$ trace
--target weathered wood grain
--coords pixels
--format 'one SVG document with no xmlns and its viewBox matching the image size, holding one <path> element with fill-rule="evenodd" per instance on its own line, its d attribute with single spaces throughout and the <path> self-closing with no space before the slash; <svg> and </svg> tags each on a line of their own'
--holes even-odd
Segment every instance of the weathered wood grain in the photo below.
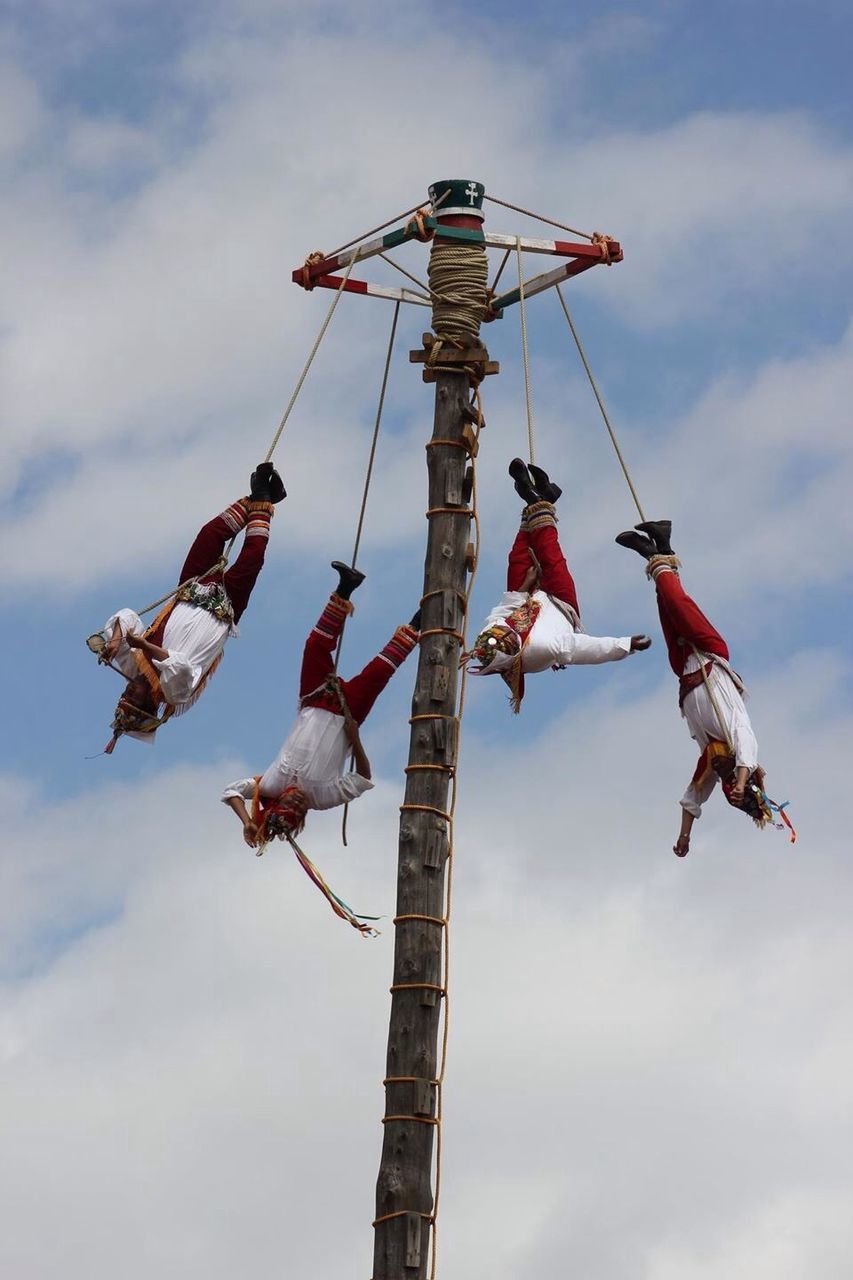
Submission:
<svg viewBox="0 0 853 1280">
<path fill-rule="evenodd" d="M 375 1225 L 373 1280 L 422 1280 L 426 1276 L 433 1197 L 431 1178 L 434 1137 L 435 1078 L 437 1074 L 441 997 L 433 988 L 442 983 L 442 928 L 428 921 L 399 920 L 396 926 L 393 977 L 393 991 L 386 1068 L 386 1119 L 376 1195 L 376 1219 L 393 1214 Z M 424 581 L 423 630 L 446 628 L 461 633 L 470 525 L 467 519 L 436 509 L 462 506 L 471 490 L 464 477 L 469 460 L 465 449 L 437 443 L 427 450 L 429 519 Z M 429 808 L 401 810 L 399 845 L 397 915 L 443 916 L 449 825 L 440 815 L 448 810 L 451 779 L 447 769 L 415 769 L 407 773 L 405 803 Z M 450 634 L 430 634 L 421 641 L 412 712 L 438 718 L 413 721 L 410 740 L 409 765 L 436 764 L 455 768 L 458 737 L 454 720 L 458 682 L 459 640 Z M 461 440 L 469 419 L 467 378 L 437 370 L 433 441 Z"/>
</svg>

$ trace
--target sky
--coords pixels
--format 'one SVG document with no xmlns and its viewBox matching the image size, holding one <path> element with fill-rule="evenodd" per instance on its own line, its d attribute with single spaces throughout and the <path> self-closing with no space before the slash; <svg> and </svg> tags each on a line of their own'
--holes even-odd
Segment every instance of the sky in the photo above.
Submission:
<svg viewBox="0 0 853 1280">
<path fill-rule="evenodd" d="M 443 176 L 475 177 L 496 197 L 622 242 L 624 262 L 589 272 L 565 291 L 647 515 L 671 518 L 685 584 L 720 629 L 746 682 L 770 795 L 789 802 L 799 841 L 756 828 L 714 798 L 698 823 L 687 860 L 672 857 L 681 794 L 695 762 L 640 559 L 612 543 L 636 515 L 553 292 L 531 299 L 527 312 L 536 457 L 563 487 L 560 530 L 589 632 L 653 635 L 652 649 L 623 663 L 529 678 L 522 714 L 513 718 L 497 680 L 469 683 L 459 775 L 438 1265 L 439 1280 L 504 1280 L 569 1272 L 580 1280 L 834 1280 L 849 1276 L 853 1052 L 849 846 L 851 495 L 853 118 L 848 81 L 853 18 L 842 0 L 485 4 L 262 0 L 0 0 L 0 580 L 7 610 L 2 677 L 0 920 L 0 1271 L 16 1280 L 301 1275 L 369 1274 L 392 960 L 396 849 L 414 661 L 393 680 L 364 732 L 377 786 L 350 811 L 347 849 L 336 813 L 312 817 L 305 847 L 343 897 L 384 920 L 370 942 L 336 920 L 282 847 L 254 859 L 218 795 L 231 779 L 264 770 L 290 725 L 301 646 L 333 582 L 329 561 L 351 555 L 391 316 L 385 301 L 343 297 L 275 453 L 289 496 L 276 512 L 266 565 L 245 619 L 204 699 L 148 749 L 127 740 L 103 757 L 117 681 L 96 666 L 83 641 L 120 604 L 142 605 L 170 588 L 197 526 L 242 493 L 268 446 L 332 299 L 293 287 L 292 269 L 413 205 Z M 430 319 L 423 309 L 403 308 L 359 559 L 366 574 L 342 660 L 355 671 L 413 611 L 421 592 L 431 394 L 407 359 Z M 482 547 L 472 602 L 472 627 L 497 598 L 520 509 L 505 467 L 528 443 L 516 308 L 483 332 L 502 373 L 486 382 L 478 481 Z M 530 218 L 487 204 L 490 230 L 548 235 Z M 423 277 L 427 251 L 412 245 L 398 259 Z M 390 283 L 391 269 L 371 261 L 355 274 Z"/>
</svg>

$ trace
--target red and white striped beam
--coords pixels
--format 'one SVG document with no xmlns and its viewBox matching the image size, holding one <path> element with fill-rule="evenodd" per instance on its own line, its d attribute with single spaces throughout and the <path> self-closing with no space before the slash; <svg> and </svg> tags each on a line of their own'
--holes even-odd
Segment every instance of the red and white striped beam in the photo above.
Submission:
<svg viewBox="0 0 853 1280">
<path fill-rule="evenodd" d="M 330 275 L 325 275 L 314 279 L 312 285 L 327 288 L 399 301 L 427 307 L 433 306 L 430 296 L 405 288 L 397 288 L 375 284 L 370 282 Z M 295 283 L 302 283 L 300 279 Z"/>
<path fill-rule="evenodd" d="M 568 242 L 550 239 L 519 237 L 461 227 L 441 225 L 433 218 L 424 218 L 423 227 L 441 237 L 483 243 L 488 247 L 551 255 L 570 259 L 565 265 L 554 271 L 532 278 L 524 287 L 525 297 L 533 296 L 600 263 L 622 261 L 623 255 L 619 242 L 608 239 L 605 243 Z M 308 290 L 318 287 L 335 289 L 424 306 L 432 305 L 429 296 L 410 289 L 381 286 L 349 277 L 342 285 L 342 277 L 332 273 L 397 247 L 417 237 L 420 228 L 412 221 L 394 231 L 338 254 L 312 262 L 308 261 L 291 273 L 293 282 Z M 490 318 L 494 319 L 504 308 L 519 302 L 520 292 L 517 288 L 508 291 L 492 300 Z"/>
</svg>

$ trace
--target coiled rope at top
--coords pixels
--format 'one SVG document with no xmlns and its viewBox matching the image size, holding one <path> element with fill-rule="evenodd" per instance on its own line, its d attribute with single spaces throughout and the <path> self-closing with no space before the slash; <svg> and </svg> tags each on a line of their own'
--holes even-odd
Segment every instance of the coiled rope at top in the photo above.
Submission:
<svg viewBox="0 0 853 1280">
<path fill-rule="evenodd" d="M 428 282 L 433 299 L 432 326 L 437 336 L 458 339 L 479 333 L 486 306 L 488 268 L 485 245 L 480 243 L 457 243 L 436 237 L 433 243 L 428 266 Z"/>
</svg>

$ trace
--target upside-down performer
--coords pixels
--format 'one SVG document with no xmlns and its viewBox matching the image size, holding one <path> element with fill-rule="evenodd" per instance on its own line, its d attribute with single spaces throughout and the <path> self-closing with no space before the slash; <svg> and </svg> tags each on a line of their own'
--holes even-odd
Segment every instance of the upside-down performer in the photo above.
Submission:
<svg viewBox="0 0 853 1280">
<path fill-rule="evenodd" d="M 236 625 L 246 608 L 264 561 L 274 504 L 286 497 L 284 486 L 272 463 L 261 463 L 251 476 L 250 497 L 240 498 L 200 529 L 189 551 L 180 574 L 180 587 L 146 629 L 136 611 L 124 607 L 110 617 L 102 630 L 89 638 L 88 644 L 102 662 L 118 670 L 128 681 L 116 707 L 112 724 L 113 735 L 105 750 L 111 754 L 121 734 L 151 743 L 158 727 L 174 714 L 180 714 L 194 704 L 219 663 L 227 639 L 238 634 Z M 233 565 L 223 572 L 220 562 L 227 542 L 244 529 L 243 545 Z"/>
<path fill-rule="evenodd" d="M 600 637 L 588 635 L 581 628 L 577 591 L 558 540 L 554 505 L 563 491 L 551 481 L 545 471 L 516 457 L 508 467 L 516 490 L 525 504 L 519 529 L 508 557 L 507 590 L 489 615 L 471 650 L 463 656 L 463 661 L 474 660 L 468 672 L 477 675 L 499 674 L 510 688 L 512 709 L 518 713 L 524 693 L 524 675 L 552 668 L 558 670 L 568 665 L 595 664 L 624 659 L 628 654 L 649 648 L 651 641 L 648 636 Z"/>
<path fill-rule="evenodd" d="M 408 624 L 399 626 L 381 651 L 354 677 L 344 680 L 335 675 L 334 655 L 347 616 L 353 612 L 351 593 L 364 581 L 364 573 L 335 560 L 332 565 L 340 579 L 305 643 L 300 677 L 298 715 L 277 756 L 262 775 L 242 779 L 228 786 L 220 799 L 234 811 L 242 825 L 244 841 L 260 854 L 273 838 L 287 839 L 307 873 L 328 899 L 334 911 L 364 933 L 372 932 L 352 910 L 327 887 L 320 874 L 295 843 L 309 810 L 329 809 L 355 800 L 372 787 L 370 764 L 360 740 L 359 730 L 385 686 L 419 641 L 420 609 Z M 347 768 L 350 754 L 353 767 Z"/>
<path fill-rule="evenodd" d="M 661 624 L 671 666 L 679 681 L 679 707 L 692 736 L 702 750 L 694 774 L 681 800 L 682 815 L 680 831 L 672 852 L 683 858 L 688 853 L 693 824 L 719 780 L 727 802 L 748 814 L 760 828 L 768 822 L 789 828 L 792 841 L 796 834 L 781 806 L 770 800 L 764 790 L 765 773 L 758 760 L 758 745 L 744 701 L 746 693 L 743 681 L 730 665 L 727 643 L 683 588 L 678 571 L 680 563 L 670 545 L 671 521 L 646 521 L 616 536 L 617 543 L 639 553 L 646 561 L 646 574 L 654 581 Z M 782 823 L 774 821 L 774 812 L 782 818 Z"/>
</svg>

